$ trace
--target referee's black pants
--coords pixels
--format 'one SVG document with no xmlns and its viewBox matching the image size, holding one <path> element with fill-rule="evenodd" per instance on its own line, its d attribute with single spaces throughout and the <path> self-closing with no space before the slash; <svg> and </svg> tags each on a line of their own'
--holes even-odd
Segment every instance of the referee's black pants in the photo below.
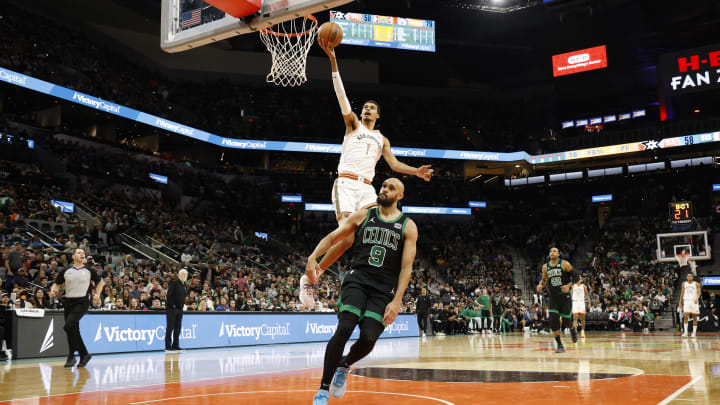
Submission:
<svg viewBox="0 0 720 405">
<path fill-rule="evenodd" d="M 65 324 L 64 329 L 66 333 L 70 351 L 69 356 L 74 356 L 76 350 L 80 356 L 84 356 L 88 354 L 87 348 L 84 344 L 80 333 L 79 326 L 80 319 L 88 312 L 89 302 L 86 296 L 81 298 L 65 298 L 63 303 L 64 307 L 64 314 Z"/>
<path fill-rule="evenodd" d="M 175 348 L 179 348 L 179 339 L 181 328 L 182 318 L 183 314 L 182 309 L 168 308 L 166 311 L 166 318 L 167 324 L 166 328 L 165 345 L 165 349 Z"/>
<path fill-rule="evenodd" d="M 425 334 L 427 331 L 427 322 L 429 315 L 427 312 L 423 313 L 421 312 L 417 312 L 419 313 L 416 313 L 417 318 L 418 326 L 420 330 L 420 335 Z"/>
</svg>

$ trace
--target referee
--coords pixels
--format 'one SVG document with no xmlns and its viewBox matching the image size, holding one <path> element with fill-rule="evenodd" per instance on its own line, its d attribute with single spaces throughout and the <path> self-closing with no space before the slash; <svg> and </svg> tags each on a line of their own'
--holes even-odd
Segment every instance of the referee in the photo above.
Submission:
<svg viewBox="0 0 720 405">
<path fill-rule="evenodd" d="M 187 269 L 182 269 L 178 272 L 177 279 L 171 281 L 168 287 L 166 298 L 166 320 L 167 322 L 165 340 L 165 350 L 169 352 L 178 351 L 182 351 L 179 345 L 179 339 L 186 293 L 185 285 L 188 275 Z"/>
<path fill-rule="evenodd" d="M 73 367 L 75 363 L 75 350 L 81 356 L 77 367 L 85 367 L 91 358 L 82 340 L 79 328 L 80 319 L 87 313 L 89 305 L 88 295 L 91 280 L 96 283 L 95 296 L 99 296 L 104 287 L 104 283 L 99 275 L 94 271 L 85 267 L 85 251 L 79 248 L 74 250 L 72 266 L 60 272 L 51 288 L 51 294 L 56 294 L 58 289 L 64 284 L 65 290 L 63 301 L 65 324 L 64 329 L 66 333 L 70 351 L 64 367 Z"/>
</svg>

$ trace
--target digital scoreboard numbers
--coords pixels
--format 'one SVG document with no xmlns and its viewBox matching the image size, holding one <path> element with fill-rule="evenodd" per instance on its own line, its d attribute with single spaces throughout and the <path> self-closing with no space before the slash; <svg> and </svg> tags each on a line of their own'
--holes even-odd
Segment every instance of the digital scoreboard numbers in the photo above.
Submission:
<svg viewBox="0 0 720 405">
<path fill-rule="evenodd" d="M 330 11 L 330 20 L 340 25 L 343 31 L 343 38 L 341 44 L 378 47 L 435 52 L 435 21 L 355 13 L 348 13 L 337 11 Z"/>
<path fill-rule="evenodd" d="M 669 203 L 669 208 L 670 220 L 673 225 L 682 225 L 691 224 L 693 216 L 692 213 L 692 206 L 691 202 L 687 201 L 685 202 L 673 202 Z"/>
</svg>

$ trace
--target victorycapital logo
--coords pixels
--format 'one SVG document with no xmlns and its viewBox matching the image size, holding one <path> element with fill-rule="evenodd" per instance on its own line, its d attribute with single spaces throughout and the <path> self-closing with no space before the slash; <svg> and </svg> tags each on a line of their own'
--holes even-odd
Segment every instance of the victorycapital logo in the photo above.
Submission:
<svg viewBox="0 0 720 405">
<path fill-rule="evenodd" d="M 383 330 L 389 334 L 397 333 L 402 332 L 408 332 L 409 330 L 409 323 L 410 322 L 407 321 L 403 322 L 396 322 L 388 326 Z"/>
<path fill-rule="evenodd" d="M 242 149 L 267 149 L 267 142 L 239 141 L 227 138 L 223 138 L 221 144 L 224 145 Z"/>
<path fill-rule="evenodd" d="M 75 92 L 72 99 L 77 101 L 88 106 L 101 110 L 118 114 L 120 113 L 120 106 L 115 104 L 110 103 L 81 94 L 82 93 Z"/>
<path fill-rule="evenodd" d="M 12 72 L 8 72 L 0 69 L 0 79 L 7 82 L 12 83 L 16 83 L 22 85 L 26 85 L 26 83 L 28 76 L 22 75 L 17 74 Z"/>
<path fill-rule="evenodd" d="M 334 145 L 328 145 L 314 144 L 306 143 L 304 149 L 308 151 L 316 152 L 333 153 L 340 153 L 341 149 L 340 146 Z"/>
<path fill-rule="evenodd" d="M 305 333 L 308 334 L 318 335 L 319 334 L 334 334 L 337 328 L 337 324 L 324 324 L 312 322 L 307 321 L 306 325 L 306 329 Z"/>
<path fill-rule="evenodd" d="M 53 347 L 54 345 L 54 318 L 53 320 L 52 318 L 42 344 L 41 346 L 40 353 L 42 353 L 47 350 Z"/>
<path fill-rule="evenodd" d="M 229 337 L 248 337 L 258 340 L 262 337 L 269 337 L 274 340 L 276 336 L 290 336 L 290 323 L 286 322 L 284 325 L 277 323 L 271 325 L 263 324 L 259 326 L 246 326 L 226 323 L 222 321 L 218 337 L 228 336 Z"/>
<path fill-rule="evenodd" d="M 495 153 L 479 152 L 470 152 L 464 151 L 460 153 L 460 157 L 472 160 L 491 160 L 495 161 L 499 160 L 499 154 Z"/>
<path fill-rule="evenodd" d="M 177 124 L 157 117 L 155 124 L 157 126 L 164 129 L 181 134 L 191 136 L 193 135 L 194 131 L 192 128 L 183 125 Z"/>
<path fill-rule="evenodd" d="M 423 149 L 408 149 L 404 150 L 394 149 L 391 148 L 392 152 L 397 156 L 413 157 L 426 156 L 427 152 L 427 150 Z"/>
<path fill-rule="evenodd" d="M 138 329 L 128 328 L 122 329 L 118 326 L 104 327 L 99 323 L 94 340 L 96 342 L 103 340 L 103 338 L 108 342 L 146 342 L 147 345 L 151 345 L 157 340 L 163 340 L 165 337 L 165 326 L 160 326 L 150 329 Z M 180 338 L 187 339 L 196 339 L 196 329 L 197 325 L 193 324 L 191 328 L 182 328 Z"/>
</svg>

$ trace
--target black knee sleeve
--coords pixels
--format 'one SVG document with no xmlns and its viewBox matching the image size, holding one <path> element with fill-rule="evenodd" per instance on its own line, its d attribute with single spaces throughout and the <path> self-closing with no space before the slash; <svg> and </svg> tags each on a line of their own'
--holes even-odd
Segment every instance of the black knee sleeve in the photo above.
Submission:
<svg viewBox="0 0 720 405">
<path fill-rule="evenodd" d="M 558 313 L 552 312 L 549 314 L 550 326 L 552 331 L 555 331 L 560 330 L 560 317 Z"/>
<path fill-rule="evenodd" d="M 365 318 L 360 324 L 360 335 L 359 340 L 371 342 L 375 343 L 380 336 L 384 330 L 384 326 L 382 324 L 371 318 Z"/>
<path fill-rule="evenodd" d="M 339 319 L 337 327 L 335 334 L 336 335 L 345 339 L 345 341 L 350 337 L 357 323 L 358 316 L 349 312 L 341 312 L 338 317 Z"/>
<path fill-rule="evenodd" d="M 345 360 L 347 365 L 351 365 L 365 357 L 371 352 L 384 329 L 382 324 L 371 318 L 365 318 L 360 324 L 360 335 L 358 339 L 351 348 Z"/>
</svg>

